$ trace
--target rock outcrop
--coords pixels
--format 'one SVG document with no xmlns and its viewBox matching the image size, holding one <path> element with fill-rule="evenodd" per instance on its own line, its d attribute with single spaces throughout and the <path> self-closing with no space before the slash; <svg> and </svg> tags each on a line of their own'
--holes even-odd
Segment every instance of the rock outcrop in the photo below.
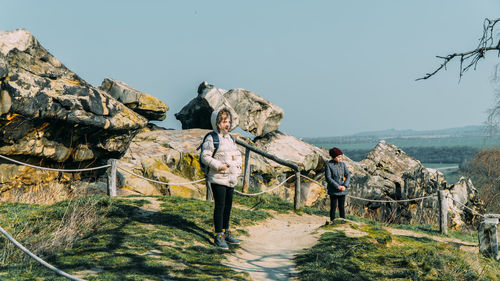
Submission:
<svg viewBox="0 0 500 281">
<path fill-rule="evenodd" d="M 176 119 L 180 121 L 182 125 L 182 129 L 191 129 L 196 128 L 212 130 L 211 120 L 211 113 L 215 110 L 224 107 L 228 108 L 231 112 L 233 117 L 232 124 L 232 130 L 239 125 L 239 117 L 227 100 L 224 95 L 228 91 L 223 89 L 219 89 L 205 81 L 200 84 L 197 91 L 198 95 L 185 106 L 177 113 L 175 115 Z"/>
<path fill-rule="evenodd" d="M 448 222 L 453 228 L 458 229 L 466 224 L 471 225 L 478 225 L 480 222 L 478 217 L 471 213 L 470 208 L 478 213 L 484 213 L 484 205 L 479 198 L 477 189 L 474 186 L 472 182 L 469 178 L 461 177 L 458 182 L 445 189 L 448 191 L 447 196 L 447 201 L 449 208 Z"/>
<path fill-rule="evenodd" d="M 217 88 L 203 81 L 198 88 L 198 96 L 192 100 L 185 106 L 175 116 L 182 124 L 183 129 L 197 128 L 212 129 L 210 122 L 210 114 L 215 110 L 223 106 L 228 107 L 233 113 L 233 127 L 238 126 L 242 129 L 256 136 L 261 136 L 278 129 L 279 125 L 284 114 L 282 109 L 259 96 L 253 92 L 242 89 L 233 89 L 228 91 Z"/>
<path fill-rule="evenodd" d="M 175 195 L 199 199 L 204 198 L 206 191 L 205 183 L 181 184 L 172 184 L 168 186 L 164 184 L 151 182 L 126 172 L 132 172 L 136 174 L 156 181 L 172 183 L 184 183 L 204 178 L 199 166 L 199 151 L 196 150 L 208 130 L 199 129 L 183 130 L 167 130 L 152 126 L 143 130 L 136 136 L 125 154 L 117 163 L 121 169 L 118 169 L 119 187 L 120 185 L 119 194 Z"/>
<path fill-rule="evenodd" d="M 119 157 L 127 149 L 130 142 L 138 130 L 146 125 L 147 120 L 126 107 L 102 90 L 96 89 L 72 72 L 40 45 L 36 39 L 27 30 L 16 30 L 9 32 L 0 31 L 0 111 L 0 124 L 2 128 L 0 135 L 0 154 L 34 157 L 60 162 L 69 160 L 77 162 L 102 158 Z"/>
<path fill-rule="evenodd" d="M 57 59 L 41 46 L 35 37 L 26 30 L 17 30 L 9 32 L 0 31 L 0 154 L 12 158 L 40 166 L 63 168 L 84 168 L 90 166 L 97 166 L 110 158 L 119 158 L 128 148 L 129 144 L 137 132 L 147 124 L 147 120 L 125 106 L 107 93 L 92 86 L 68 69 Z M 34 203 L 49 203 L 82 194 L 107 192 L 103 170 L 71 174 L 36 169 L 0 160 L 0 188 L 1 200 L 20 201 Z"/>
<path fill-rule="evenodd" d="M 308 173 L 311 171 L 318 172 L 323 172 L 325 161 L 329 157 L 326 151 L 292 136 L 286 134 L 279 131 L 275 131 L 254 139 L 255 146 L 268 153 L 277 156 L 277 157 L 297 164 L 303 172 Z M 273 162 L 271 165 L 277 167 L 282 165 Z"/>
<path fill-rule="evenodd" d="M 137 113 L 149 120 L 164 120 L 169 107 L 162 101 L 148 94 L 141 92 L 118 80 L 105 78 L 99 88 L 100 89 L 108 93 L 113 97 Z"/>
<path fill-rule="evenodd" d="M 277 130 L 284 115 L 284 113 L 282 109 L 250 91 L 242 89 L 233 89 L 224 94 L 225 97 L 239 116 L 239 121 L 238 126 L 243 130 L 251 133 L 256 136 L 262 136 L 266 134 Z"/>
</svg>

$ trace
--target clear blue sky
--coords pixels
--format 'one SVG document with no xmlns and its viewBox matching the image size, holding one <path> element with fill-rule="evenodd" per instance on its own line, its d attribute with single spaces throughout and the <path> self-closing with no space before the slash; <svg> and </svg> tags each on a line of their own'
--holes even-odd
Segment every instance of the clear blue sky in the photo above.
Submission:
<svg viewBox="0 0 500 281">
<path fill-rule="evenodd" d="M 483 19 L 500 17 L 500 0 L 471 1 L 446 0 L 392 1 L 271 1 L 126 1 L 54 1 L 0 0 L 0 30 L 27 29 L 36 36 L 40 43 L 69 68 L 94 86 L 99 86 L 104 78 L 115 78 L 162 100 L 170 107 L 166 120 L 159 124 L 165 127 L 180 129 L 180 123 L 173 116 L 196 95 L 197 86 L 204 80 L 223 89 L 242 88 L 253 91 L 282 108 L 286 113 L 279 130 L 298 137 L 336 136 L 365 131 L 392 129 L 409 129 L 422 130 L 477 125 L 486 120 L 486 111 L 494 102 L 493 86 L 490 81 L 496 64 L 500 61 L 495 54 L 491 54 L 458 83 L 458 67 L 456 63 L 430 80 L 416 82 L 415 79 L 434 69 L 440 62 L 435 56 L 474 49 L 481 34 Z"/>
</svg>

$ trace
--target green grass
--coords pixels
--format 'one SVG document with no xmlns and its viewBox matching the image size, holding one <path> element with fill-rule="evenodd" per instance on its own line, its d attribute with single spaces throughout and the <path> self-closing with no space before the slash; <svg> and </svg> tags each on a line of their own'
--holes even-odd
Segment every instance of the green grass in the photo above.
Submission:
<svg viewBox="0 0 500 281">
<path fill-rule="evenodd" d="M 435 236 L 455 238 L 474 243 L 478 243 L 477 232 L 476 230 L 472 231 L 466 231 L 454 230 L 448 229 L 448 234 L 441 234 L 438 227 L 428 224 L 424 225 L 418 224 L 419 225 L 396 224 L 389 224 L 367 219 L 353 215 L 347 214 L 346 218 L 352 221 L 359 222 L 377 227 L 382 227 L 384 226 L 399 229 L 410 230 L 414 232 L 426 234 Z M 337 216 L 338 218 L 338 211 Z"/>
<path fill-rule="evenodd" d="M 279 213 L 295 212 L 298 214 L 306 213 L 307 214 L 312 214 L 322 216 L 329 216 L 329 211 L 321 210 L 316 208 L 306 207 L 302 207 L 298 210 L 294 210 L 294 206 L 292 202 L 286 201 L 276 196 L 271 195 L 267 193 L 262 194 L 258 196 L 248 196 L 240 195 L 235 193 L 234 198 L 234 202 L 240 205 L 248 207 L 252 210 L 273 210 Z M 260 191 L 249 187 L 249 194 L 260 192 Z M 241 192 L 242 188 L 241 186 L 236 186 L 235 189 Z"/>
<path fill-rule="evenodd" d="M 148 211 L 139 207 L 149 203 L 147 199 L 112 199 L 105 197 L 93 196 L 71 201 L 67 200 L 48 206 L 14 203 L 5 203 L 0 206 L 0 222 L 20 242 L 55 266 L 71 274 L 94 268 L 95 274 L 83 274 L 84 280 L 213 280 L 219 278 L 237 280 L 246 280 L 246 274 L 236 272 L 221 263 L 226 252 L 212 245 L 213 221 L 213 203 L 197 200 L 178 197 L 157 197 L 162 202 L 160 211 Z M 66 280 L 30 259 L 4 239 L 0 239 L 0 248 L 6 249 L 0 262 L 0 280 L 33 280 L 39 278 L 43 280 Z M 81 226 L 72 242 L 55 248 L 41 251 L 45 241 L 53 240 L 53 234 L 60 228 L 61 222 L 69 223 L 66 219 L 77 207 L 86 205 L 85 210 L 94 209 L 97 215 L 96 224 Z M 269 217 L 265 211 L 248 211 L 232 208 L 232 230 L 239 235 L 244 234 L 241 227 Z M 234 246 L 229 251 L 235 251 Z"/>
<path fill-rule="evenodd" d="M 386 225 L 393 228 L 409 230 L 416 232 L 423 233 L 435 236 L 446 237 L 457 238 L 461 240 L 476 243 L 478 243 L 477 231 L 476 230 L 469 232 L 460 231 L 454 230 L 448 230 L 448 234 L 441 234 L 438 227 L 430 225 L 412 225 L 396 224 Z"/>
<path fill-rule="evenodd" d="M 238 249 L 233 247 L 228 251 L 219 249 L 212 245 L 213 225 L 212 219 L 213 203 L 199 200 L 176 197 L 132 197 L 115 199 L 104 196 L 90 196 L 60 202 L 50 205 L 34 205 L 18 203 L 1 203 L 0 208 L 0 224 L 19 241 L 53 265 L 71 274 L 76 274 L 88 280 L 246 280 L 249 275 L 237 272 L 222 264 L 225 255 Z M 425 237 L 395 236 L 383 229 L 384 224 L 347 214 L 348 219 L 362 224 L 344 221 L 323 228 L 329 231 L 322 235 L 319 244 L 299 255 L 296 259 L 302 280 L 498 280 L 500 272 L 500 263 L 476 256 L 471 256 L 452 247 Z M 0 280 L 66 280 L 32 260 L 5 239 L 0 238 Z M 284 213 L 293 211 L 293 204 L 267 194 L 255 197 L 234 195 L 235 203 L 247 206 L 250 210 L 232 208 L 231 229 L 239 236 L 247 235 L 243 227 L 270 217 L 269 210 Z M 440 235 L 435 227 L 418 225 L 388 225 L 394 228 L 400 228 L 435 235 Z M 335 228 L 347 223 L 353 229 L 367 233 L 365 237 L 349 237 Z M 476 242 L 475 233 L 471 235 L 451 230 L 447 237 L 455 237 L 468 241 Z M 309 208 L 303 208 L 296 213 L 307 213 L 328 216 L 327 212 Z M 159 210 L 147 210 L 152 200 L 161 202 Z M 474 260 L 480 263 L 479 269 L 470 267 L 469 260 Z M 94 273 L 84 272 L 92 269 Z"/>
<path fill-rule="evenodd" d="M 325 228 L 333 230 L 323 234 L 318 244 L 296 257 L 300 280 L 498 280 L 500 276 L 500 264 L 493 260 L 480 257 L 476 255 L 463 252 L 447 244 L 437 242 L 429 238 L 406 236 L 394 236 L 378 226 L 366 225 L 361 228 L 368 235 L 361 237 L 347 237 L 343 231 L 335 230 L 336 224 Z M 473 268 L 471 260 L 479 261 L 480 268 Z M 354 224 L 352 228 L 358 228 Z"/>
</svg>

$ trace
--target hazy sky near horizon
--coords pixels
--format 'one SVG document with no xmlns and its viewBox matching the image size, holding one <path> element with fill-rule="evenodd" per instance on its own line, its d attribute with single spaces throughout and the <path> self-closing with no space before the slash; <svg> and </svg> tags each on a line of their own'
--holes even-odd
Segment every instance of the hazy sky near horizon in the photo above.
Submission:
<svg viewBox="0 0 500 281">
<path fill-rule="evenodd" d="M 493 52 L 480 62 L 476 71 L 470 71 L 459 81 L 457 61 L 429 80 L 414 81 L 442 63 L 435 56 L 475 49 L 482 32 L 484 18 L 497 19 L 500 14 L 500 0 L 471 1 L 462 0 L 376 1 L 294 1 L 288 0 L 260 1 L 112 1 L 0 0 L 0 30 L 28 29 L 40 43 L 71 70 L 97 88 L 105 77 L 118 79 L 139 90 L 161 99 L 170 107 L 166 120 L 159 123 L 163 127 L 180 129 L 182 124 L 173 116 L 195 96 L 198 85 L 204 80 L 222 89 L 243 88 L 254 92 L 282 108 L 285 114 L 280 131 L 299 137 L 339 136 L 365 131 L 392 129 L 429 130 L 480 124 L 487 119 L 487 110 L 494 104 L 494 88 L 491 81 L 498 58 Z"/>
</svg>

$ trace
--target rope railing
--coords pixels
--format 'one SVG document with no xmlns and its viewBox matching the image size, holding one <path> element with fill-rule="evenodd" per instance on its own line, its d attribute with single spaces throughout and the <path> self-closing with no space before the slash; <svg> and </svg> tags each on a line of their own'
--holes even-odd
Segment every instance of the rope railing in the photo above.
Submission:
<svg viewBox="0 0 500 281">
<path fill-rule="evenodd" d="M 387 203 L 392 203 L 407 202 L 423 200 L 429 198 L 436 196 L 437 196 L 437 193 L 433 193 L 433 194 L 426 196 L 416 198 L 399 200 L 379 200 L 363 198 L 350 195 L 347 195 L 347 198 L 348 197 L 359 200 L 372 202 Z"/>
<path fill-rule="evenodd" d="M 1 155 L 0 154 L 0 158 L 10 161 L 14 163 L 42 170 L 54 171 L 61 172 L 82 172 L 95 170 L 102 169 L 110 167 L 110 164 L 96 167 L 79 169 L 62 169 L 50 168 L 33 165 L 26 163 Z"/>
<path fill-rule="evenodd" d="M 169 185 L 184 185 L 196 183 L 205 181 L 205 179 L 201 179 L 193 181 L 188 182 L 176 183 L 167 182 L 150 179 L 148 178 L 135 173 L 127 170 L 119 166 L 117 166 L 117 168 L 124 172 L 132 175 L 147 181 L 160 184 Z M 286 179 L 275 187 L 271 189 L 266 190 L 262 192 L 250 194 L 246 193 L 243 193 L 237 190 L 235 190 L 235 192 L 241 195 L 248 196 L 254 196 L 270 192 L 284 185 L 287 181 L 295 176 L 296 175 L 291 175 Z"/>
<path fill-rule="evenodd" d="M 483 218 L 484 218 L 486 217 L 482 214 L 481 214 L 467 206 L 459 201 L 454 199 L 454 198 L 450 196 L 449 198 L 453 201 L 461 205 L 465 208 L 469 210 L 473 214 L 480 216 Z"/>
<path fill-rule="evenodd" d="M 255 193 L 249 194 L 251 193 L 243 193 L 235 189 L 234 192 L 236 192 L 238 194 L 245 196 L 255 196 L 270 192 L 280 187 L 285 184 L 288 180 L 295 176 L 295 174 L 293 174 L 283 181 L 278 185 L 275 187 L 271 189 L 266 190 L 261 192 Z"/>
<path fill-rule="evenodd" d="M 53 266 L 37 256 L 27 249 L 20 243 L 16 240 L 6 231 L 0 226 L 0 232 L 10 241 L 17 247 L 20 249 L 32 258 L 34 259 L 42 265 L 58 274 L 67 278 L 71 280 L 80 281 L 85 281 L 85 280 L 71 275 Z"/>
<path fill-rule="evenodd" d="M 420 197 L 416 198 L 397 200 L 380 200 L 363 198 L 354 196 L 347 194 L 346 196 L 354 199 L 371 202 L 386 203 L 387 203 L 408 202 L 413 201 L 423 200 L 437 195 L 437 193 L 434 193 L 427 196 Z M 301 176 L 315 183 L 324 188 L 326 187 L 317 181 L 309 177 L 303 175 Z"/>
<path fill-rule="evenodd" d="M 127 170 L 119 166 L 116 167 L 126 173 L 127 173 L 142 179 L 150 182 L 167 185 L 184 185 L 196 183 L 200 182 L 205 181 L 205 178 L 193 181 L 180 183 L 175 183 L 167 182 L 156 180 L 150 179 L 146 177 L 142 176 Z"/>
</svg>

